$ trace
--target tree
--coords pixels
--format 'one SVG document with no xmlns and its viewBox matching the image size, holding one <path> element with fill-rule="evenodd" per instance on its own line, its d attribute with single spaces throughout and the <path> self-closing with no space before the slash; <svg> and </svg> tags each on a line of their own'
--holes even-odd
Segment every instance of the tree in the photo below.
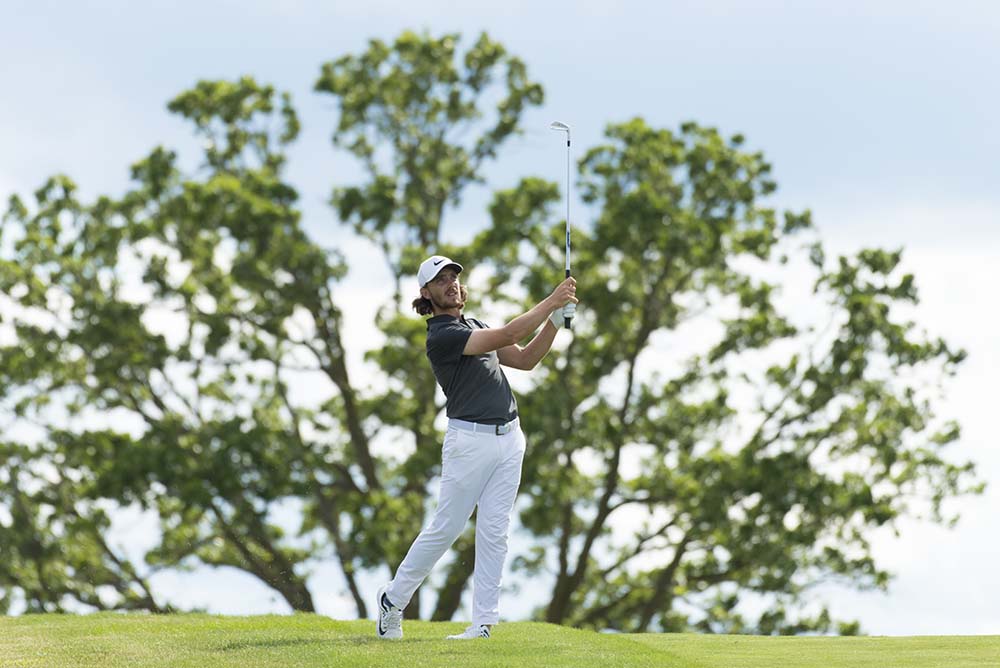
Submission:
<svg viewBox="0 0 1000 668">
<path fill-rule="evenodd" d="M 160 147 L 132 168 L 135 187 L 120 198 L 103 197 L 90 206 L 78 201 L 71 180 L 55 176 L 36 193 L 34 211 L 14 196 L 4 220 L 7 235 L 0 287 L 16 303 L 11 315 L 17 340 L 3 347 L 2 398 L 13 416 L 39 424 L 52 448 L 13 445 L 33 454 L 31 466 L 14 457 L 5 463 L 12 498 L 26 477 L 45 488 L 44 468 L 55 462 L 76 479 L 95 481 L 79 490 L 79 499 L 156 509 L 161 519 L 162 541 L 146 557 L 148 567 L 170 568 L 193 562 L 243 569 L 279 592 L 293 609 L 311 611 L 314 606 L 304 578 L 310 562 L 330 550 L 338 558 L 361 617 L 367 610 L 354 574 L 359 569 L 398 564 L 423 518 L 427 488 L 437 469 L 434 396 L 422 388 L 402 420 L 384 423 L 380 397 L 362 397 L 348 371 L 343 336 L 344 320 L 333 293 L 346 268 L 340 255 L 320 248 L 301 231 L 294 188 L 282 180 L 285 146 L 298 135 L 298 121 L 289 97 L 246 78 L 235 82 L 205 81 L 171 101 L 169 109 L 191 121 L 205 144 L 204 162 L 198 174 L 182 175 L 174 152 Z M 368 233 L 388 248 L 400 215 L 423 215 L 424 235 L 435 235 L 444 200 L 413 201 L 414 192 L 456 191 L 478 178 L 478 170 L 514 128 L 524 106 L 540 99 L 540 87 L 525 80 L 523 65 L 484 35 L 463 55 L 461 73 L 454 67 L 456 37 L 436 39 L 405 33 L 390 49 L 376 40 L 360 61 L 389 70 L 397 90 L 381 90 L 371 102 L 382 114 L 446 126 L 482 116 L 480 97 L 494 90 L 495 70 L 504 72 L 496 124 L 468 151 L 439 142 L 448 155 L 408 155 L 406 160 L 424 171 L 420 181 L 400 184 L 409 202 Z M 372 455 L 372 439 L 384 427 L 403 428 L 420 446 L 404 462 Z M 414 101 L 428 93 L 417 69 L 452 83 L 440 91 L 446 104 L 415 108 Z M 281 504 L 298 504 L 303 520 L 291 536 L 272 517 Z M 336 78 L 357 65 L 347 57 L 325 66 L 318 87 L 337 88 Z M 33 605 L 43 605 L 20 570 L 5 579 Z M 349 217 L 361 188 L 335 194 L 335 204 Z M 328 390 L 319 401 L 293 392 L 304 380 Z M 31 505 L 38 518 L 60 515 L 60 508 L 39 501 Z M 84 588 L 88 577 L 83 570 L 61 569 L 60 574 Z M 374 170 L 377 163 L 356 138 L 351 149 Z M 407 363 L 417 352 L 408 350 L 382 359 L 385 364 Z M 416 340 L 420 322 L 410 321 L 395 333 Z M 104 607 L 129 607 L 126 599 L 109 597 Z M 445 160 L 454 166 L 441 178 L 433 170 Z M 94 606 L 94 600 L 66 591 L 63 596 Z M 396 97 L 404 82 L 418 84 L 404 98 Z M 66 405 L 67 415 L 47 411 L 54 402 Z M 420 138 L 398 134 L 402 149 Z M 342 121 L 341 137 L 353 131 Z"/>
<path fill-rule="evenodd" d="M 13 403 L 13 414 L 30 418 L 45 430 L 45 447 L 7 473 L 15 494 L 22 476 L 33 477 L 35 525 L 47 517 L 62 521 L 77 505 L 105 502 L 155 509 L 161 518 L 161 541 L 145 558 L 151 567 L 174 567 L 192 557 L 206 564 L 245 569 L 278 591 L 294 609 L 311 610 L 313 605 L 302 574 L 296 572 L 310 551 L 282 543 L 283 530 L 268 519 L 271 504 L 307 490 L 320 496 L 337 483 L 336 468 L 323 465 L 318 451 L 304 446 L 296 429 L 299 413 L 286 406 L 289 388 L 280 375 L 300 345 L 285 327 L 296 307 L 334 324 L 338 316 L 325 291 L 342 271 L 338 260 L 307 242 L 299 226 L 294 191 L 280 180 L 284 146 L 296 136 L 299 124 L 286 96 L 276 110 L 273 90 L 246 79 L 235 83 L 204 82 L 171 102 L 170 109 L 192 120 L 206 142 L 204 180 L 184 180 L 178 172 L 175 153 L 159 147 L 132 169 L 136 187 L 118 200 L 103 196 L 90 206 L 77 201 L 71 180 L 54 177 L 37 192 L 34 213 L 15 197 L 4 220 L 11 254 L 2 261 L 3 292 L 14 299 L 17 342 L 3 347 L 3 398 Z M 65 478 L 79 482 L 65 506 L 48 501 L 58 492 L 44 470 L 55 465 Z M 138 602 L 123 594 L 105 601 L 105 606 L 158 608 L 151 595 Z M 74 568 L 61 575 L 84 590 L 92 568 Z M 332 340 L 315 352 L 331 370 L 338 366 Z M 44 602 L 15 577 L 30 608 Z M 46 407 L 60 404 L 65 412 L 53 415 Z M 65 593 L 90 606 L 93 599 Z M 99 536 L 107 521 L 90 527 Z M 55 532 L 63 544 L 71 535 Z"/>
<path fill-rule="evenodd" d="M 940 451 L 959 437 L 958 425 L 935 422 L 926 378 L 952 375 L 965 354 L 893 317 L 899 306 L 918 302 L 913 276 L 897 271 L 902 253 L 872 249 L 828 263 L 819 242 L 795 246 L 792 240 L 811 229 L 810 213 L 778 213 L 761 202 L 777 187 L 761 154 L 744 152 L 740 135 L 727 140 L 716 131 L 687 122 L 678 133 L 655 129 L 638 119 L 608 128 L 606 144 L 589 150 L 581 161 L 583 198 L 600 212 L 592 228 L 575 231 L 579 289 L 584 307 L 566 355 L 550 358 L 536 388 L 520 402 L 533 443 L 523 485 L 528 500 L 520 518 L 538 542 L 519 564 L 530 573 L 550 569 L 555 575 L 551 600 L 541 615 L 546 621 L 636 631 L 689 628 L 693 616 L 701 630 L 787 632 L 835 628 L 826 611 L 811 619 L 789 619 L 807 586 L 831 576 L 861 587 L 885 587 L 890 575 L 877 566 L 867 539 L 871 531 L 915 510 L 919 499 L 932 519 L 942 520 L 943 500 L 973 490 L 971 465 L 946 462 Z M 559 263 L 547 253 L 559 245 L 537 216 L 518 216 L 523 198 L 545 200 L 544 185 L 526 180 L 518 189 L 496 196 L 492 226 L 478 240 L 472 258 L 498 248 L 500 274 L 528 264 L 528 302 L 538 298 L 555 278 Z M 782 266 L 796 249 L 807 254 L 815 275 L 814 299 L 825 306 L 829 327 L 817 330 L 800 327 L 777 308 L 778 287 L 761 278 L 767 265 Z M 653 353 L 656 340 L 695 319 L 716 321 L 719 332 L 692 355 Z M 743 619 L 736 606 L 742 594 L 770 595 L 775 606 L 757 621 Z M 616 522 L 643 518 L 636 531 L 614 532 Z"/>
<path fill-rule="evenodd" d="M 386 340 L 366 353 L 381 379 L 369 390 L 350 373 L 344 315 L 337 305 L 347 262 L 310 239 L 301 225 L 296 192 L 284 179 L 285 150 L 300 129 L 290 98 L 252 80 L 201 82 L 169 103 L 170 109 L 192 122 L 206 149 L 197 173 L 182 174 L 176 153 L 161 147 L 132 167 L 134 186 L 122 196 L 81 203 L 69 178 L 54 177 L 37 192 L 32 208 L 12 197 L 0 239 L 0 286 L 15 339 L 0 346 L 0 401 L 13 423 L 33 423 L 34 438 L 8 438 L 0 450 L 0 503 L 11 510 L 0 536 L 12 557 L 0 572 L 0 588 L 21 594 L 33 609 L 63 609 L 70 600 L 94 607 L 166 609 L 148 584 L 152 572 L 197 563 L 243 569 L 281 594 L 293 610 L 314 609 L 307 582 L 310 565 L 332 553 L 361 616 L 368 614 L 357 573 L 398 565 L 429 510 L 428 490 L 438 472 L 441 406 L 423 352 L 423 322 L 405 310 L 401 281 L 425 254 L 438 251 L 467 259 L 491 309 L 512 313 L 541 298 L 559 280 L 561 223 L 552 220 L 559 188 L 534 176 L 493 196 L 489 226 L 466 247 L 443 242 L 443 219 L 543 95 L 523 64 L 484 34 L 459 58 L 456 37 L 403 34 L 391 46 L 374 39 L 364 52 L 324 64 L 315 90 L 334 96 L 340 108 L 333 143 L 358 159 L 363 181 L 334 188 L 330 202 L 344 224 L 381 248 L 396 285 L 377 322 Z M 530 446 L 524 469 L 520 521 L 535 543 L 513 562 L 521 574 L 553 587 L 539 618 L 598 628 L 784 632 L 836 628 L 829 615 L 801 616 L 802 594 L 811 583 L 831 575 L 861 587 L 887 586 L 867 543 L 871 530 L 914 512 L 921 497 L 932 520 L 947 520 L 942 503 L 977 488 L 972 465 L 945 460 L 942 451 L 959 436 L 958 426 L 935 419 L 925 380 L 952 375 L 965 354 L 897 319 L 896 306 L 918 303 L 913 276 L 899 274 L 900 253 L 874 249 L 828 262 L 807 213 L 779 212 L 767 205 L 776 186 L 763 155 L 743 150 L 743 140 L 688 122 L 676 133 L 635 120 L 609 126 L 604 144 L 589 150 L 579 163 L 582 192 L 597 218 L 573 232 L 583 308 L 565 352 L 548 357 L 518 400 Z M 813 329 L 780 310 L 779 287 L 764 278 L 790 258 L 806 257 L 829 327 Z M 109 512 L 133 504 L 158 512 L 162 535 L 141 566 L 107 542 Z M 472 571 L 472 541 L 461 537 L 436 595 L 432 619 L 451 619 Z M 671 359 L 658 346 L 694 321 L 714 326 L 701 350 Z M 756 621 L 743 618 L 738 603 L 749 592 L 770 597 L 772 608 Z M 401 447 L 386 453 L 373 446 L 390 435 Z M 290 509 L 302 518 L 296 527 L 277 519 Z"/>
<path fill-rule="evenodd" d="M 518 130 L 518 121 L 525 108 L 542 103 L 542 87 L 528 79 L 524 62 L 507 54 L 504 48 L 483 33 L 461 59 L 461 68 L 454 65 L 457 34 L 434 38 L 404 32 L 391 48 L 375 39 L 364 53 L 324 64 L 316 90 L 336 97 L 340 113 L 333 141 L 358 159 L 367 180 L 360 185 L 335 187 L 331 201 L 340 218 L 382 249 L 395 281 L 395 309 L 383 312 L 379 325 L 387 337 L 386 345 L 367 354 L 390 379 L 388 389 L 365 402 L 366 413 L 387 427 L 400 429 L 416 447 L 388 475 L 387 497 L 375 503 L 388 514 L 367 517 L 365 503 L 355 507 L 349 520 L 354 532 L 344 541 L 359 545 L 358 563 L 370 568 L 387 562 L 394 572 L 417 533 L 427 505 L 427 489 L 439 466 L 441 433 L 432 425 L 443 409 L 432 394 L 436 383 L 423 355 L 424 325 L 404 311 L 400 281 L 432 249 L 449 250 L 439 237 L 446 205 L 459 203 L 463 189 L 480 181 L 482 164 L 495 157 L 499 146 Z M 431 617 L 437 620 L 451 619 L 460 604 L 460 596 L 473 568 L 474 548 L 471 531 L 458 540 L 457 551 Z M 420 590 L 411 601 L 411 611 L 420 611 Z M 492 111 L 482 108 L 489 97 L 498 98 Z M 503 81 L 499 92 L 494 91 L 496 81 Z M 410 520 L 398 525 L 399 516 Z"/>
</svg>

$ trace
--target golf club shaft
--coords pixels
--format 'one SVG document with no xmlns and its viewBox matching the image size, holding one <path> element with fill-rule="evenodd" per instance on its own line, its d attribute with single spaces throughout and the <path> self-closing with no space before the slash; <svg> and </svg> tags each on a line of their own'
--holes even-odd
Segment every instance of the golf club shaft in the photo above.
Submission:
<svg viewBox="0 0 1000 668">
<path fill-rule="evenodd" d="M 567 210 L 566 217 L 566 266 L 565 270 L 566 278 L 571 277 L 571 248 L 570 215 L 570 178 L 571 174 L 570 147 L 571 144 L 569 132 L 567 132 L 567 166 L 566 189 L 566 206 Z M 571 318 L 565 316 L 564 321 L 564 325 L 566 329 L 571 329 Z"/>
</svg>

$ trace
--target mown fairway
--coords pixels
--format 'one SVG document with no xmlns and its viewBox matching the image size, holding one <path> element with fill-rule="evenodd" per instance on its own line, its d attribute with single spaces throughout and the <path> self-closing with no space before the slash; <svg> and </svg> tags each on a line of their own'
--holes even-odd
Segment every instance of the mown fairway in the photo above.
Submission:
<svg viewBox="0 0 1000 668">
<path fill-rule="evenodd" d="M 514 623 L 499 625 L 492 641 L 446 642 L 442 636 L 462 630 L 459 623 L 405 622 L 403 642 L 376 641 L 370 621 L 336 621 L 315 615 L 250 617 L 244 618 L 201 615 L 129 616 L 107 614 L 86 616 L 32 616 L 0 619 L 0 666 L 26 668 L 121 667 L 229 667 L 374 666 L 462 668 L 468 666 L 558 667 L 563 666 L 670 666 L 700 668 L 769 668 L 801 666 L 823 668 L 1000 667 L 1000 637 L 840 638 L 767 638 L 736 636 L 666 635 L 613 635 L 592 633 L 538 623 Z"/>
</svg>

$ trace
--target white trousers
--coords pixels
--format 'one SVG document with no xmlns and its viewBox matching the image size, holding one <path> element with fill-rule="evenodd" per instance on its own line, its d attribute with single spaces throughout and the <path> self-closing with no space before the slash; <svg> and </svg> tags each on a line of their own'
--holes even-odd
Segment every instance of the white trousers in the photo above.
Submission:
<svg viewBox="0 0 1000 668">
<path fill-rule="evenodd" d="M 442 448 L 442 469 L 438 505 L 432 519 L 415 540 L 386 590 L 386 595 L 395 606 L 405 609 L 415 592 L 434 566 L 463 531 L 474 509 L 478 506 L 476 525 L 473 607 L 472 624 L 496 624 L 499 620 L 499 599 L 502 570 L 507 552 L 509 524 L 519 484 L 526 440 L 516 420 L 507 434 L 497 435 L 492 431 L 473 431 L 448 424 Z"/>
</svg>

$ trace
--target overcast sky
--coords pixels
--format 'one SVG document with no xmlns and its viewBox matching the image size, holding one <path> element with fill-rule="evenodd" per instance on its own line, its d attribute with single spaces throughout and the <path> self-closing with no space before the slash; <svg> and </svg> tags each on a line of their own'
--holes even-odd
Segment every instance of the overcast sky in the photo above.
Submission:
<svg viewBox="0 0 1000 668">
<path fill-rule="evenodd" d="M 555 118 L 571 123 L 579 151 L 600 141 L 604 125 L 640 115 L 653 125 L 673 128 L 688 119 L 746 135 L 750 147 L 765 151 L 780 187 L 774 204 L 793 209 L 810 208 L 829 250 L 847 252 L 868 244 L 905 248 L 905 269 L 915 272 L 923 301 L 915 317 L 927 330 L 969 350 L 969 357 L 940 411 L 961 421 L 965 435 L 951 456 L 976 461 L 983 478 L 992 483 L 985 496 L 956 503 L 964 518 L 955 530 L 906 521 L 899 537 L 878 535 L 875 542 L 882 565 L 898 574 L 888 594 L 854 592 L 832 585 L 821 592 L 838 616 L 859 619 L 870 634 L 1000 634 L 1000 575 L 996 515 L 1000 469 L 995 423 L 1000 333 L 996 289 L 1000 284 L 1000 125 L 996 121 L 1000 98 L 1000 3 L 988 2 L 557 2 L 333 2 L 279 1 L 61 2 L 0 0 L 0 197 L 30 193 L 53 172 L 69 173 L 85 195 L 119 192 L 127 186 L 128 166 L 160 143 L 196 154 L 189 130 L 165 111 L 166 101 L 199 79 L 250 75 L 291 92 L 303 119 L 304 132 L 291 153 L 289 177 L 301 192 L 307 229 L 318 239 L 351 252 L 353 266 L 344 303 L 358 323 L 355 348 L 361 351 L 382 276 L 358 272 L 381 263 L 374 251 L 349 241 L 324 203 L 332 186 L 358 180 L 351 162 L 334 154 L 329 143 L 335 105 L 311 92 L 322 62 L 363 49 L 369 37 L 391 40 L 404 29 L 463 33 L 466 45 L 483 29 L 528 63 L 529 74 L 545 86 L 546 104 L 525 115 L 526 134 L 510 142 L 489 170 L 486 186 L 470 191 L 461 210 L 449 212 L 443 232 L 448 240 L 463 241 L 483 225 L 489 191 L 511 185 L 523 174 L 558 179 L 563 158 L 545 125 Z M 173 601 L 234 614 L 288 610 L 274 594 L 245 575 L 204 572 L 157 578 L 158 593 Z M 350 615 L 335 568 L 323 565 L 310 580 L 320 611 L 335 616 Z M 122 536 L 148 531 L 148 519 L 123 515 L 118 521 Z M 513 602 L 504 613 L 519 615 Z"/>
</svg>

